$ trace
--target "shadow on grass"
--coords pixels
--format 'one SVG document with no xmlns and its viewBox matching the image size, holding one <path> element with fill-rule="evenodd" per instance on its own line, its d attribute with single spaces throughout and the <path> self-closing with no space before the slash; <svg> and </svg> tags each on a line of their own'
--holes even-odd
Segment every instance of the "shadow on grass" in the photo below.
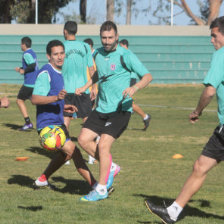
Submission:
<svg viewBox="0 0 224 224">
<path fill-rule="evenodd" d="M 17 208 L 26 210 L 33 211 L 35 212 L 43 209 L 43 207 L 41 206 L 25 206 L 27 207 L 22 206 L 18 206 Z"/>
<path fill-rule="evenodd" d="M 205 212 L 197 208 L 192 207 L 188 205 L 186 205 L 186 206 L 181 214 L 178 219 L 179 220 L 184 219 L 185 216 L 193 216 L 203 218 L 212 218 L 224 220 L 224 216 L 221 216 Z M 156 205 L 164 206 L 164 201 L 167 207 L 168 206 L 175 200 L 173 199 L 167 198 L 163 198 L 156 196 L 150 196 L 142 194 L 133 194 L 135 195 L 133 196 L 145 198 L 143 199 L 148 200 L 151 202 Z M 200 207 L 211 207 L 210 204 L 210 202 L 206 200 L 192 200 L 189 202 L 198 202 L 200 203 Z"/>
<path fill-rule="evenodd" d="M 54 157 L 55 153 L 55 152 L 48 151 L 40 147 L 30 147 L 25 150 L 32 152 L 33 153 L 37 153 L 37 154 L 45 156 L 51 159 Z"/>
<path fill-rule="evenodd" d="M 22 125 L 18 125 L 14 124 L 4 123 L 3 125 L 10 128 L 10 129 L 15 130 L 19 130 L 24 126 Z M 27 132 L 32 131 L 37 129 L 29 129 L 23 132 Z"/>
<path fill-rule="evenodd" d="M 82 180 L 65 179 L 65 178 L 58 176 L 60 177 L 52 177 L 54 184 L 60 182 L 64 184 L 65 184 L 65 186 L 61 188 L 58 187 L 50 183 L 50 187 L 48 189 L 62 193 L 76 194 L 81 195 L 89 193 L 89 192 L 91 189 L 91 188 L 88 184 L 88 183 Z M 20 175 L 12 175 L 12 177 L 8 179 L 8 184 L 16 184 L 25 187 L 31 188 L 35 190 L 37 189 L 38 190 L 33 184 L 34 184 L 34 180 L 28 176 Z"/>
</svg>

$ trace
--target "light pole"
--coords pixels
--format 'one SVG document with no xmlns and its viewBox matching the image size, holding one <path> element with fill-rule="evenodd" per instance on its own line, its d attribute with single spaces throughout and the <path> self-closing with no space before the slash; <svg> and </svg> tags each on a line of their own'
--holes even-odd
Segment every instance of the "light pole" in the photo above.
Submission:
<svg viewBox="0 0 224 224">
<path fill-rule="evenodd" d="M 170 25 L 173 26 L 173 0 L 171 0 L 171 20 Z"/>
<path fill-rule="evenodd" d="M 35 24 L 38 24 L 38 0 L 36 0 L 35 3 Z"/>
</svg>

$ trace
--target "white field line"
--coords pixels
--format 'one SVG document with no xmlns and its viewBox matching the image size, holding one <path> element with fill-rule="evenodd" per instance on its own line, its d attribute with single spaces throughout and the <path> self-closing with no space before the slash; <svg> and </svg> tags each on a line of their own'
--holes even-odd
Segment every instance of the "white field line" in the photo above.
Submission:
<svg viewBox="0 0 224 224">
<path fill-rule="evenodd" d="M 192 111 L 196 108 L 190 107 L 184 107 L 172 106 L 162 105 L 158 105 L 142 104 L 136 104 L 142 107 L 147 107 L 162 108 L 170 108 L 180 110 L 185 110 Z M 206 109 L 203 111 L 210 112 L 217 112 L 217 110 L 207 109 Z"/>
</svg>

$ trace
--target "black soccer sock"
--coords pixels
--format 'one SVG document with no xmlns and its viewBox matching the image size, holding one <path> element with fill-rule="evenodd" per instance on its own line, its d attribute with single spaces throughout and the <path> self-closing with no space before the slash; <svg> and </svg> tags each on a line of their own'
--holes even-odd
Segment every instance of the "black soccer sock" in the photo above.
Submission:
<svg viewBox="0 0 224 224">
<path fill-rule="evenodd" d="M 26 124 L 30 124 L 31 122 L 29 117 L 25 117 L 24 119 Z"/>
</svg>

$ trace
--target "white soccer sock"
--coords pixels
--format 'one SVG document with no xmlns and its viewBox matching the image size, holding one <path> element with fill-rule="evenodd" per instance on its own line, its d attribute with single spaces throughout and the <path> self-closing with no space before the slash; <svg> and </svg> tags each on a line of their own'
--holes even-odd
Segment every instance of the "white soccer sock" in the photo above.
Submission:
<svg viewBox="0 0 224 224">
<path fill-rule="evenodd" d="M 168 208 L 167 206 L 167 210 L 169 215 L 172 220 L 176 221 L 179 215 L 183 209 L 181 206 L 174 201 Z"/>
<path fill-rule="evenodd" d="M 143 120 L 147 120 L 149 117 L 149 115 L 147 113 Z"/>
<path fill-rule="evenodd" d="M 97 192 L 101 195 L 102 195 L 106 194 L 107 190 L 106 185 L 97 184 L 96 188 L 95 188 Z"/>
</svg>

